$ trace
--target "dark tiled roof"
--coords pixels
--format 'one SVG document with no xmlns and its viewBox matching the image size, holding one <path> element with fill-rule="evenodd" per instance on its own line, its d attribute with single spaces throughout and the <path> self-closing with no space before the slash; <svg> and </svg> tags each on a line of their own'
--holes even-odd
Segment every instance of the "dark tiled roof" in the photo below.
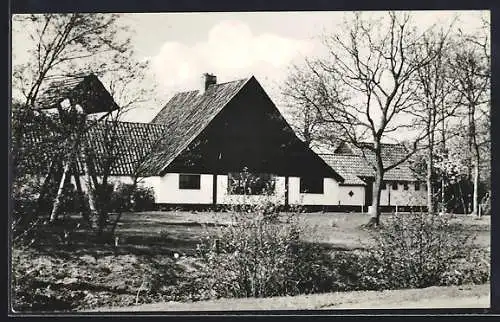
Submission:
<svg viewBox="0 0 500 322">
<path fill-rule="evenodd" d="M 89 128 L 84 137 L 84 143 L 95 158 L 96 172 L 102 173 L 103 165 L 108 155 L 114 160 L 110 175 L 132 175 L 147 176 L 156 175 L 162 169 L 149 161 L 158 153 L 162 153 L 161 148 L 167 129 L 165 126 L 157 124 L 122 122 L 118 122 L 99 121 L 93 123 Z M 78 165 L 82 167 L 83 163 Z"/>
<path fill-rule="evenodd" d="M 132 175 L 145 176 L 156 175 L 161 170 L 149 162 L 149 158 L 159 152 L 163 137 L 166 132 L 166 126 L 155 124 L 124 122 L 96 121 L 87 121 L 84 132 L 80 137 L 80 149 L 78 157 L 78 166 L 81 174 L 84 168 L 83 161 L 83 150 L 85 146 L 94 161 L 95 170 L 98 175 L 103 174 L 103 166 L 107 160 L 113 160 L 109 175 L 134 176 Z M 26 164 L 30 165 L 28 170 L 34 173 L 45 174 L 51 161 L 62 158 L 70 143 L 69 140 L 64 140 L 67 136 L 57 128 L 49 129 L 41 124 L 34 123 L 26 127 L 22 147 L 25 152 L 22 156 Z"/>
<path fill-rule="evenodd" d="M 151 122 L 155 124 L 162 124 L 169 129 L 162 146 L 163 153 L 158 153 L 150 160 L 153 167 L 164 169 L 189 145 L 189 143 L 199 135 L 213 119 L 231 100 L 243 87 L 251 78 L 247 78 L 230 82 L 210 85 L 204 94 L 199 94 L 199 91 L 193 91 L 177 93 L 165 106 Z"/>
<path fill-rule="evenodd" d="M 338 171 L 346 180 L 348 184 L 359 184 L 359 177 L 374 177 L 375 171 L 372 165 L 375 164 L 375 154 L 368 149 L 364 149 L 366 159 L 363 155 L 361 149 L 352 146 L 346 147 L 338 146 L 334 154 L 319 154 L 333 169 Z M 384 175 L 384 180 L 405 181 L 414 181 L 419 180 L 407 161 L 388 171 Z M 382 146 L 382 157 L 385 166 L 395 163 L 405 157 L 406 153 L 406 148 L 400 144 L 390 144 L 384 143 Z"/>
<path fill-rule="evenodd" d="M 362 185 L 366 184 L 357 176 L 370 176 L 374 173 L 368 167 L 368 165 L 365 160 L 361 157 L 344 155 L 324 154 L 320 154 L 320 156 L 327 164 L 341 175 L 345 179 L 344 184 Z"/>
</svg>

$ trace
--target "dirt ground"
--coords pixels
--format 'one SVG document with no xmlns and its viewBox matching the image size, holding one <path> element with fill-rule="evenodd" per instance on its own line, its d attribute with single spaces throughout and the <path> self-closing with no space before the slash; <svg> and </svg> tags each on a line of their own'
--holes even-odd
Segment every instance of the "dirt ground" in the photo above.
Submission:
<svg viewBox="0 0 500 322">
<path fill-rule="evenodd" d="M 400 309 L 423 308 L 486 308 L 490 307 L 490 285 L 468 285 L 467 286 L 433 287 L 422 289 L 415 289 L 380 291 L 363 291 L 305 295 L 290 297 L 279 297 L 260 299 L 251 298 L 239 299 L 226 299 L 189 303 L 172 302 L 149 304 L 127 307 L 101 308 L 93 311 L 102 312 L 131 311 L 136 312 L 143 311 L 242 311 L 247 310 L 251 311 L 260 310 L 317 310 L 352 309 Z"/>
</svg>

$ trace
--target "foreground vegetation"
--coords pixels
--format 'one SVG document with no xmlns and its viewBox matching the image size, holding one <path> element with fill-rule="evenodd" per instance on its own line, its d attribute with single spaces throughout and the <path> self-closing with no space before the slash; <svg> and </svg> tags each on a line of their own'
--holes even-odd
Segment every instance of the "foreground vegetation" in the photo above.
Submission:
<svg viewBox="0 0 500 322">
<path fill-rule="evenodd" d="M 31 246 L 15 246 L 12 255 L 13 289 L 13 308 L 17 311 L 85 310 L 94 308 L 174 301 L 182 302 L 235 297 L 261 297 L 342 291 L 417 288 L 440 285 L 484 284 L 489 280 L 489 226 L 488 216 L 478 221 L 466 216 L 440 218 L 408 214 L 385 219 L 384 226 L 376 230 L 368 230 L 357 224 L 365 221 L 366 214 L 284 214 L 278 217 L 258 216 L 253 215 L 237 218 L 237 213 L 192 213 L 169 212 L 165 213 L 129 213 L 124 215 L 116 231 L 117 243 L 96 244 L 83 228 L 73 230 L 69 239 L 59 238 L 55 231 L 47 231 L 46 236 Z"/>
</svg>

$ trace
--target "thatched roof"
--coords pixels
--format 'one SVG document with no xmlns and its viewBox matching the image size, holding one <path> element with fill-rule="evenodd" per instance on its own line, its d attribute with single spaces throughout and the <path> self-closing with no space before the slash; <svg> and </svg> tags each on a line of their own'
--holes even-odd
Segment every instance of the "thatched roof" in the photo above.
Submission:
<svg viewBox="0 0 500 322">
<path fill-rule="evenodd" d="M 178 93 L 171 99 L 167 103 L 163 108 L 150 123 L 163 125 L 169 128 L 162 147 L 163 152 L 155 155 L 150 161 L 152 167 L 165 169 L 208 125 L 214 118 L 231 100 L 243 87 L 252 78 L 243 79 L 224 83 L 210 85 L 206 91 L 202 94 L 197 91 L 191 91 Z"/>
</svg>

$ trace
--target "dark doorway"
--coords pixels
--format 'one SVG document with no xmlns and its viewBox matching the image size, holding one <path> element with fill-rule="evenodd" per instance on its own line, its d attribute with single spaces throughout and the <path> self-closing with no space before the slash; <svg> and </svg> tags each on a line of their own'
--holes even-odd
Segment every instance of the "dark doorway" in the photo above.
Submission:
<svg viewBox="0 0 500 322">
<path fill-rule="evenodd" d="M 373 182 L 374 180 L 370 178 L 363 178 L 366 184 L 365 193 L 365 202 L 364 206 L 365 206 L 367 210 L 369 205 L 370 206 L 372 205 L 373 197 Z"/>
</svg>

